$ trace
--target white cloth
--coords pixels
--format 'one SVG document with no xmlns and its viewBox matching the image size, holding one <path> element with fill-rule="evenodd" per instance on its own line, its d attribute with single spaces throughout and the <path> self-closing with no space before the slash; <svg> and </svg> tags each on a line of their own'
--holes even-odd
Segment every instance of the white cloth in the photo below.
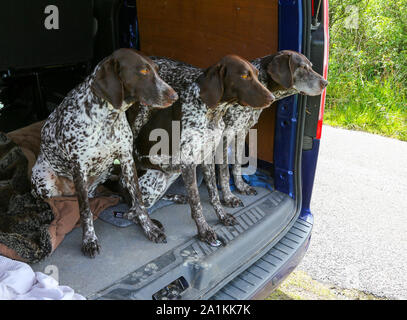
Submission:
<svg viewBox="0 0 407 320">
<path fill-rule="evenodd" d="M 0 300 L 85 300 L 85 298 L 79 294 L 75 294 L 73 289 L 67 286 L 59 286 L 57 281 L 53 278 L 41 272 L 34 272 L 28 264 L 10 259 L 0 255 Z"/>
</svg>

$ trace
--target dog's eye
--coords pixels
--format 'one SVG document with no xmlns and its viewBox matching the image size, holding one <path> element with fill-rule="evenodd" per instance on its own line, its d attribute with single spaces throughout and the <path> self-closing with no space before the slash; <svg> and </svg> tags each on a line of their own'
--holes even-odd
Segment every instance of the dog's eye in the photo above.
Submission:
<svg viewBox="0 0 407 320">
<path fill-rule="evenodd" d="M 149 69 L 145 68 L 143 69 L 141 69 L 140 72 L 141 74 L 145 75 L 149 73 L 150 72 Z"/>
<path fill-rule="evenodd" d="M 247 74 L 243 74 L 242 76 L 241 74 L 241 78 L 246 80 L 249 79 L 249 75 Z"/>
</svg>

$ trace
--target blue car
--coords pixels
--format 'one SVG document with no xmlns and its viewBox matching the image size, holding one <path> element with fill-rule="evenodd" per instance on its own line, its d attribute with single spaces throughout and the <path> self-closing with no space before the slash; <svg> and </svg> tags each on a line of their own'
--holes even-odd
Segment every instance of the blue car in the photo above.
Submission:
<svg viewBox="0 0 407 320">
<path fill-rule="evenodd" d="M 41 261 L 31 265 L 34 270 L 43 272 L 49 264 L 58 267 L 59 284 L 69 286 L 89 299 L 207 299 L 264 299 L 294 270 L 306 253 L 311 240 L 313 220 L 310 204 L 321 136 L 325 97 L 325 89 L 320 96 L 293 95 L 275 103 L 263 112 L 257 126 L 257 172 L 243 176 L 247 183 L 256 188 L 257 195 L 239 195 L 245 207 L 226 208 L 239 222 L 234 226 L 224 226 L 217 221 L 209 202 L 206 187 L 200 186 L 201 196 L 207 221 L 225 241 L 225 245 L 213 247 L 198 240 L 194 223 L 190 216 L 188 205 L 162 203 L 150 214 L 165 225 L 168 241 L 165 245 L 148 242 L 137 225 L 117 225 L 101 218 L 95 221 L 95 228 L 101 242 L 102 252 L 96 259 L 88 259 L 79 252 L 81 232 L 79 227 L 68 234 L 54 253 Z M 286 49 L 302 52 L 312 62 L 314 70 L 327 79 L 328 63 L 328 0 L 262 0 L 187 1 L 177 0 L 155 1 L 115 0 L 55 0 L 51 2 L 58 8 L 59 21 L 58 29 L 52 30 L 55 21 L 48 21 L 49 32 L 41 36 L 23 37 L 29 28 L 17 27 L 0 34 L 10 45 L 10 52 L 20 52 L 21 56 L 14 54 L 0 62 L 2 77 L 1 87 L 31 88 L 35 94 L 31 102 L 22 102 L 13 109 L 5 107 L 0 118 L 1 131 L 11 131 L 46 117 L 65 95 L 96 63 L 119 47 L 133 47 L 150 55 L 165 56 L 203 67 L 210 65 L 224 55 L 234 53 L 249 60 Z M 20 23 L 29 25 L 36 5 L 41 6 L 40 1 L 28 1 L 33 8 Z M 19 22 L 18 18 L 12 19 L 13 10 L 9 8 L 10 16 L 1 18 Z M 32 111 L 17 114 L 18 108 Z M 0 6 L 18 6 L 18 2 L 12 3 Z M 44 17 L 44 10 L 40 7 L 39 14 Z M 25 51 L 20 48 L 23 38 Z M 243 168 L 244 174 L 250 168 Z"/>
</svg>

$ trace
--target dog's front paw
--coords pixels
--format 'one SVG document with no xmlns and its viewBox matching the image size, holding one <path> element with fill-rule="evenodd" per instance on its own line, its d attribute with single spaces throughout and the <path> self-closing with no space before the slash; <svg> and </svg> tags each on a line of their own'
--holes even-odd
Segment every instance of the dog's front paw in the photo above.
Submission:
<svg viewBox="0 0 407 320">
<path fill-rule="evenodd" d="M 202 241 L 206 242 L 210 245 L 215 247 L 220 245 L 220 243 L 217 237 L 217 235 L 215 231 L 210 227 L 208 226 L 205 230 L 198 233 L 198 238 Z"/>
<path fill-rule="evenodd" d="M 252 187 L 245 183 L 238 186 L 239 185 L 236 185 L 236 189 L 240 194 L 249 195 L 257 195 L 257 193 L 256 189 Z"/>
<path fill-rule="evenodd" d="M 166 236 L 164 232 L 164 228 L 160 222 L 156 220 L 143 226 L 143 230 L 146 236 L 149 240 L 154 242 L 157 243 L 167 243 Z"/>
<path fill-rule="evenodd" d="M 226 213 L 223 219 L 220 219 L 221 223 L 226 226 L 229 226 L 236 225 L 238 222 L 234 216 L 228 213 Z"/>
<path fill-rule="evenodd" d="M 235 208 L 239 206 L 244 207 L 244 205 L 241 199 L 236 196 L 232 195 L 228 197 L 224 197 L 222 201 L 222 204 L 229 207 Z"/>
<path fill-rule="evenodd" d="M 98 242 L 97 238 L 93 238 L 95 239 L 91 239 L 83 240 L 82 247 L 81 249 L 84 255 L 90 257 L 90 258 L 94 258 L 96 255 L 100 253 L 100 248 L 101 248 Z"/>
</svg>

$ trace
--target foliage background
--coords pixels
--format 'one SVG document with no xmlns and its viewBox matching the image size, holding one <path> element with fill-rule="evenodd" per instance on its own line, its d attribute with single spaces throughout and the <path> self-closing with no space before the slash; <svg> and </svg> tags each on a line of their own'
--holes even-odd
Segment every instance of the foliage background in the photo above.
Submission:
<svg viewBox="0 0 407 320">
<path fill-rule="evenodd" d="M 363 130 L 396 138 L 407 141 L 407 0 L 329 0 L 330 26 L 330 51 L 329 68 L 326 111 L 324 117 L 327 124 L 345 127 L 350 129 Z"/>
</svg>

